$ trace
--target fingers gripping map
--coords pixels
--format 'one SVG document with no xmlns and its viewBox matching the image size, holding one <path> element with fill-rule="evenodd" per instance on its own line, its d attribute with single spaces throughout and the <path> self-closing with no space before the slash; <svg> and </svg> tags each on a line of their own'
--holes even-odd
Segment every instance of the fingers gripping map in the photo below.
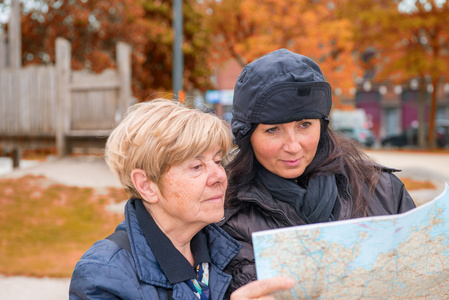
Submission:
<svg viewBox="0 0 449 300">
<path fill-rule="evenodd" d="M 297 285 L 292 289 L 274 294 L 277 299 L 449 299 L 449 193 L 447 184 L 445 191 L 432 201 L 401 215 L 372 217 L 326 223 L 315 224 L 271 230 L 253 233 L 253 240 L 258 280 L 279 276 L 286 276 L 295 280 Z"/>
</svg>

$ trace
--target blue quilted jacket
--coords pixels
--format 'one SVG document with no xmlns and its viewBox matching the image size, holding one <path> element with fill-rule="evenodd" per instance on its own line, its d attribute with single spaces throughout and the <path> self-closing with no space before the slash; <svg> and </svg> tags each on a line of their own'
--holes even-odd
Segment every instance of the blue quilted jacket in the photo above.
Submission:
<svg viewBox="0 0 449 300">
<path fill-rule="evenodd" d="M 132 254 L 126 250 L 121 248 L 113 241 L 106 239 L 98 241 L 81 257 L 74 270 L 70 285 L 69 295 L 70 299 L 153 299 L 182 299 L 197 300 L 196 296 L 185 282 L 171 284 L 165 276 L 145 238 L 137 220 L 135 208 L 128 200 L 125 210 L 125 220 L 117 227 L 127 231 L 130 242 Z M 225 232 L 214 223 L 205 227 L 203 231 L 206 235 L 211 260 L 209 285 L 211 290 L 211 299 L 216 300 L 223 299 L 232 277 L 222 271 L 228 263 L 238 252 L 241 246 Z"/>
</svg>

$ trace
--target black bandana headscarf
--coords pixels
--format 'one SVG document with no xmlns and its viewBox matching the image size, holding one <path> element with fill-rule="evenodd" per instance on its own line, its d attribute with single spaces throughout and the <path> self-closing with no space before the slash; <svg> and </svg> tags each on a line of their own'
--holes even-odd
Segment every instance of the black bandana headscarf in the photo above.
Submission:
<svg viewBox="0 0 449 300">
<path fill-rule="evenodd" d="M 289 204 L 294 207 L 298 215 L 308 224 L 333 221 L 339 217 L 333 215 L 334 206 L 339 204 L 337 202 L 338 192 L 335 176 L 331 175 L 313 177 L 309 180 L 307 188 L 300 187 L 293 179 L 286 179 L 267 171 L 264 167 L 260 167 L 258 174 L 259 180 L 263 183 L 275 198 Z"/>
</svg>

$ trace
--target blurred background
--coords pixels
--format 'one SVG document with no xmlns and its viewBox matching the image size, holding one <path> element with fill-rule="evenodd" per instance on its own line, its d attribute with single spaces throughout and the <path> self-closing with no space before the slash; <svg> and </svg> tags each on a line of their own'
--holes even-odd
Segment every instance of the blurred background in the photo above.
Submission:
<svg viewBox="0 0 449 300">
<path fill-rule="evenodd" d="M 0 133 L 5 150 L 7 138 L 17 144 L 26 138 L 23 148 L 55 148 L 55 141 L 61 154 L 73 152 L 72 144 L 93 142 L 89 138 L 107 136 L 108 132 L 119 120 L 130 104 L 158 97 L 175 97 L 194 106 L 209 109 L 229 121 L 232 117 L 231 106 L 235 81 L 244 65 L 273 50 L 285 48 L 312 58 L 319 64 L 333 90 L 335 129 L 349 135 L 370 147 L 377 146 L 443 148 L 449 143 L 449 26 L 446 21 L 449 16 L 448 1 L 404 1 L 339 0 L 331 1 L 309 0 L 175 0 L 171 1 L 155 0 L 58 0 L 1 0 L 0 5 L 0 106 L 1 112 Z"/>
<path fill-rule="evenodd" d="M 449 2 L 444 0 L 333 0 L 64 0 L 0 0 L 0 274 L 68 278 L 78 258 L 95 240 L 103 237 L 113 229 L 122 216 L 104 208 L 125 200 L 126 196 L 114 180 L 99 184 L 98 180 L 110 176 L 101 159 L 104 142 L 131 104 L 160 97 L 173 98 L 194 107 L 213 112 L 229 122 L 232 117 L 233 88 L 239 73 L 246 64 L 273 50 L 284 48 L 308 56 L 319 64 L 333 91 L 332 128 L 358 141 L 368 152 L 395 167 L 411 168 L 407 174 L 421 174 L 419 179 L 410 175 L 408 189 L 436 189 L 431 175 L 438 171 L 439 181 L 449 180 L 443 170 L 423 172 L 406 163 L 395 166 L 399 156 L 427 165 L 441 165 L 449 155 Z M 91 168 L 75 173 L 76 166 L 97 166 L 106 173 L 97 174 Z M 97 175 L 88 185 L 70 179 L 88 177 L 86 172 Z M 92 236 L 75 239 L 83 234 L 79 224 L 87 224 Z M 436 160 L 427 161 L 423 155 L 438 155 Z M 50 166 L 51 172 L 38 171 L 42 165 Z M 56 248 L 60 244 L 71 244 L 70 249 Z M 24 260 L 31 252 L 35 253 L 33 260 Z M 58 261 L 51 270 L 44 265 Z M 71 219 L 70 215 L 84 217 Z M 55 260 L 56 253 L 62 256 Z"/>
</svg>

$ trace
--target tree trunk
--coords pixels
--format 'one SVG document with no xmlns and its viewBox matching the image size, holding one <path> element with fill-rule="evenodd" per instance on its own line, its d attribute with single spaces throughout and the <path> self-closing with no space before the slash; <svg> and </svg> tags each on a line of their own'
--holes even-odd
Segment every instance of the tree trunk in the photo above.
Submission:
<svg viewBox="0 0 449 300">
<path fill-rule="evenodd" d="M 421 148 L 425 148 L 427 145 L 425 137 L 425 119 L 424 121 L 425 109 L 426 92 L 425 83 L 425 79 L 423 76 L 420 80 L 419 88 L 418 93 L 418 146 Z"/>
<path fill-rule="evenodd" d="M 432 78 L 433 92 L 432 90 L 431 99 L 430 115 L 429 122 L 428 143 L 431 148 L 435 148 L 436 146 L 435 129 L 435 125 L 436 105 L 437 99 L 438 79 L 436 78 Z"/>
</svg>

